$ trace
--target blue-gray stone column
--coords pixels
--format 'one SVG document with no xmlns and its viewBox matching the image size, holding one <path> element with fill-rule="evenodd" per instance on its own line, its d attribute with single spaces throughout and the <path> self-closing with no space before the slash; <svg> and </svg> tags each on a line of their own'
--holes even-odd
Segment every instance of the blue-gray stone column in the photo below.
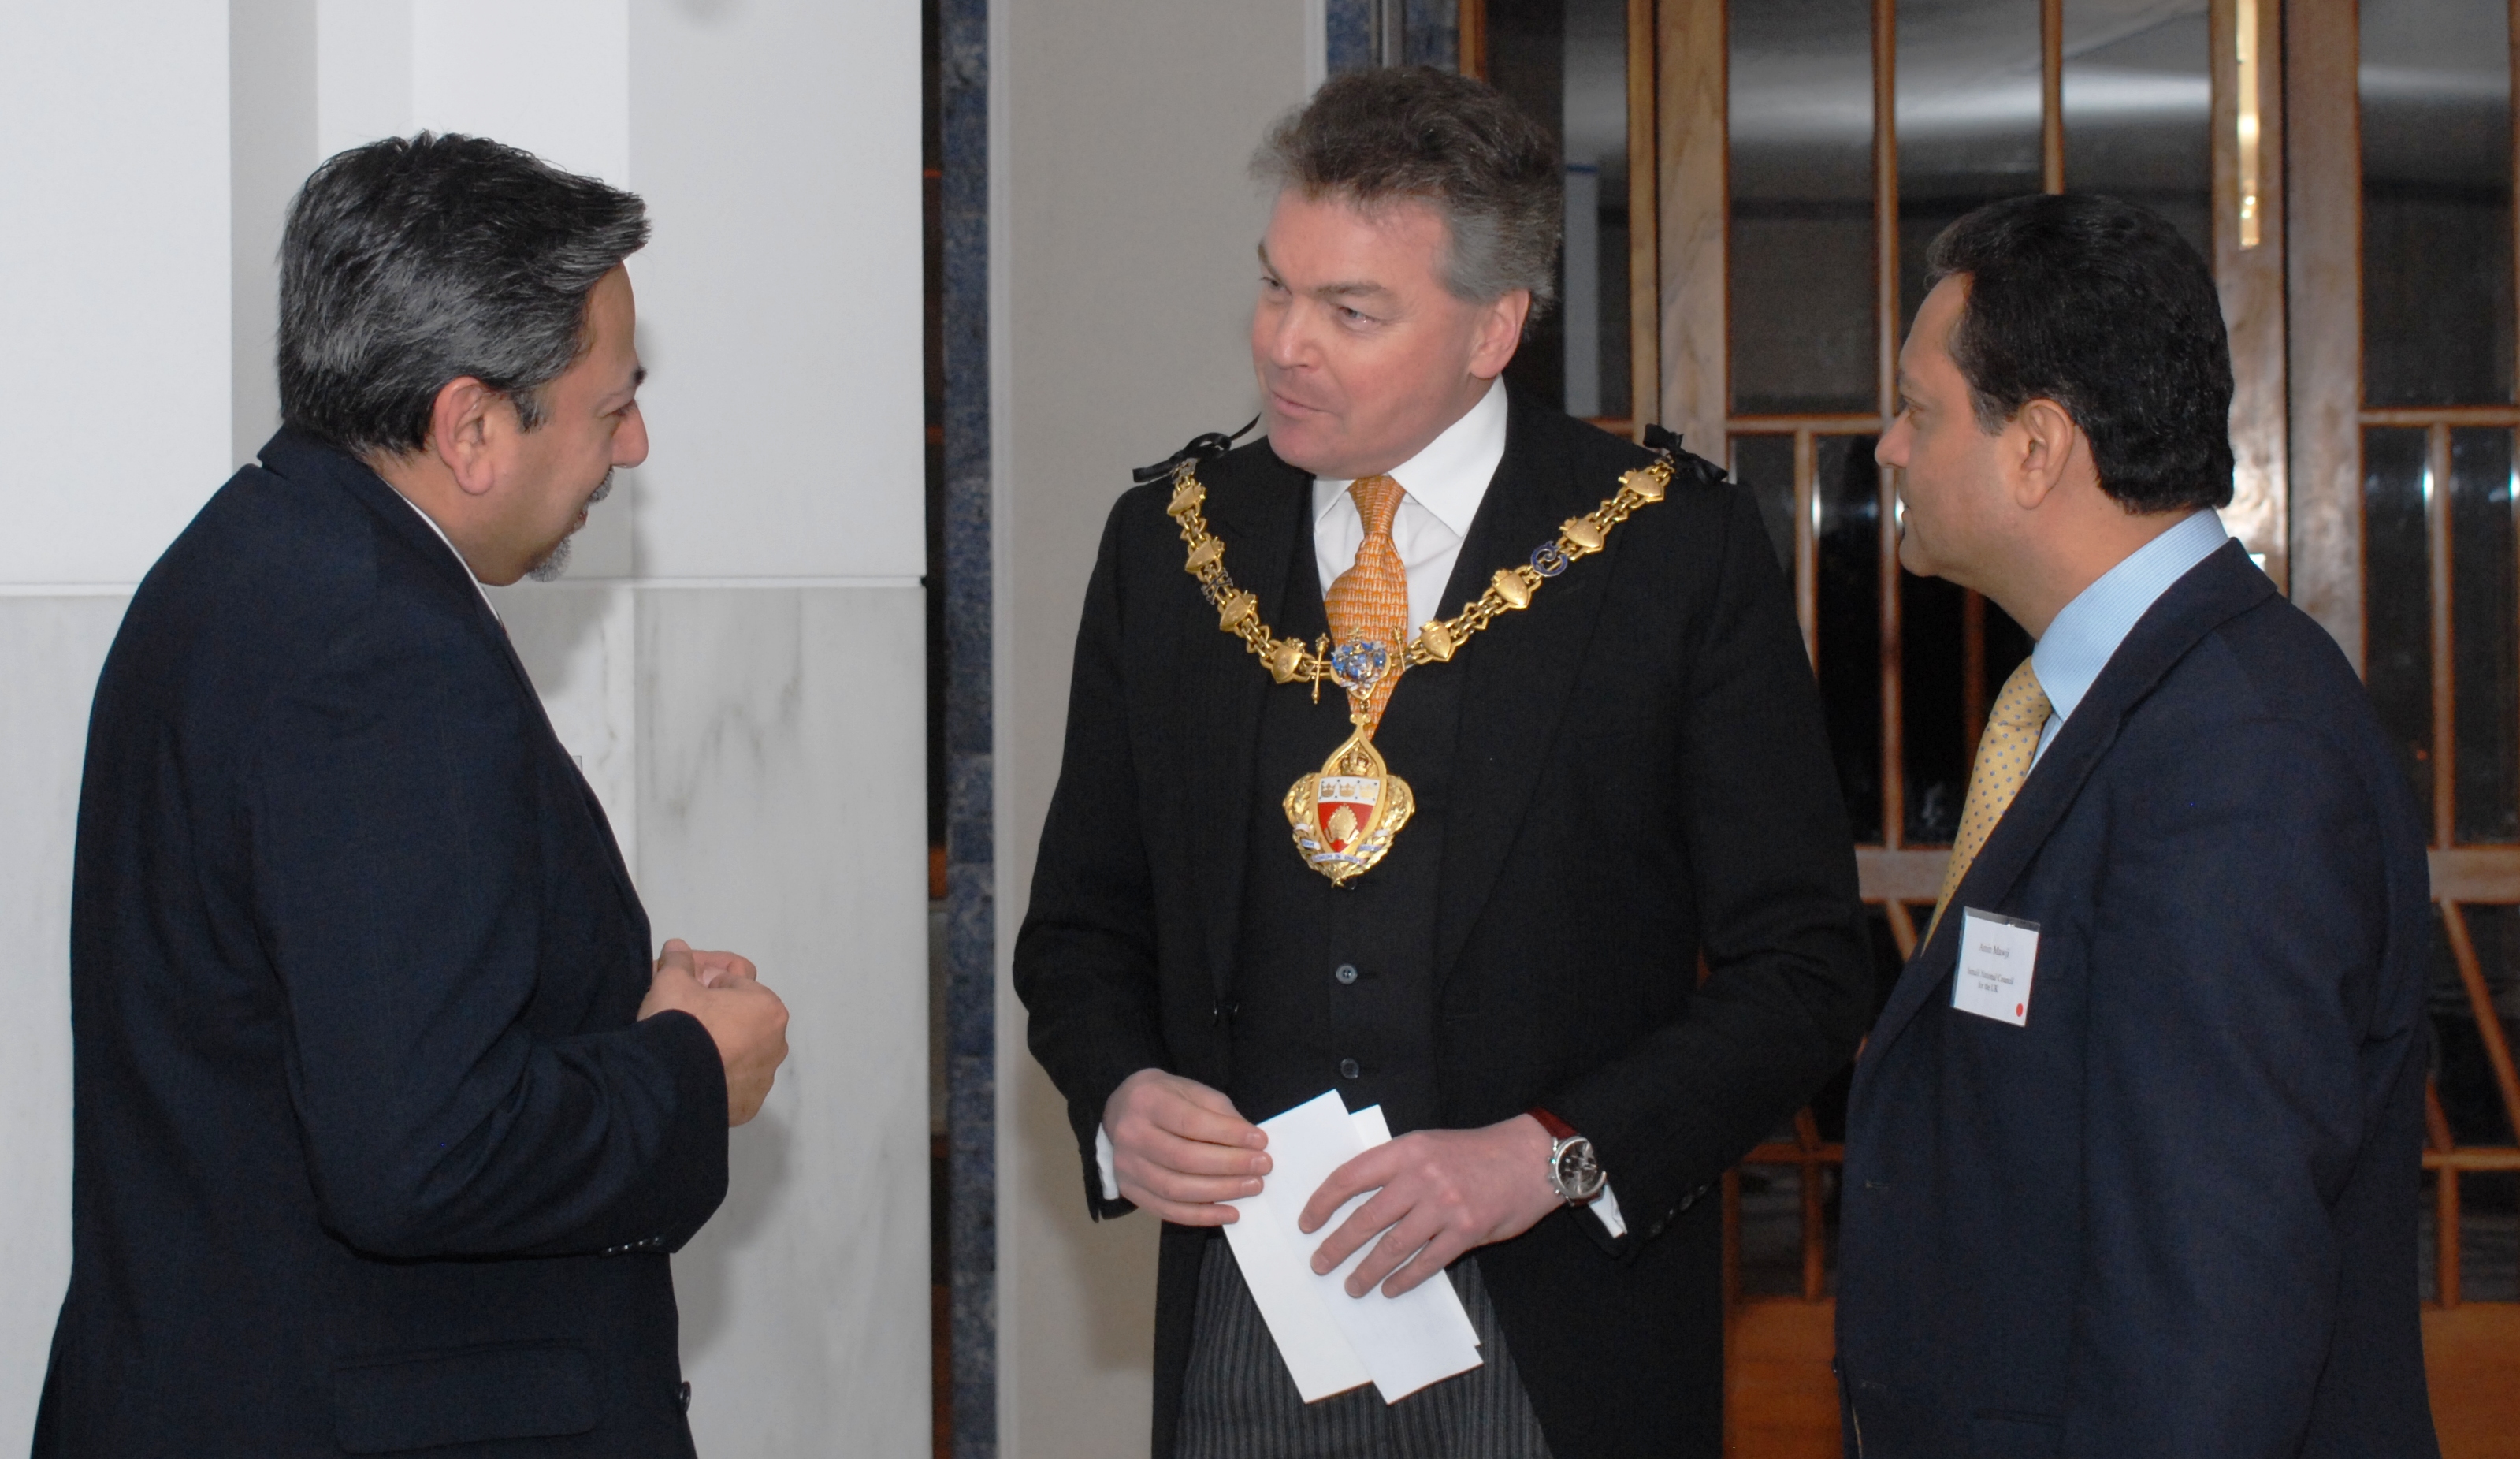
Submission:
<svg viewBox="0 0 2520 1459">
<path fill-rule="evenodd" d="M 991 487 L 988 212 L 988 0 L 940 0 L 938 44 L 942 205 L 946 630 L 947 883 L 947 1090 L 952 1451 L 956 1459 L 995 1459 L 998 1449 L 997 1399 L 995 1022 Z"/>
</svg>

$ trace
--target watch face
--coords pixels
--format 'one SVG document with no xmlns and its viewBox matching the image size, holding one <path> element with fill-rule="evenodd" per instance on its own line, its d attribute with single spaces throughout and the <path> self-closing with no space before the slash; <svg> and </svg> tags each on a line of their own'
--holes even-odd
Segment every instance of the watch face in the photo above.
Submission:
<svg viewBox="0 0 2520 1459">
<path fill-rule="evenodd" d="M 1588 1139 L 1577 1137 L 1557 1143 L 1552 1169 L 1552 1182 L 1561 1198 L 1572 1203 L 1587 1203 L 1598 1197 L 1605 1180 Z"/>
</svg>

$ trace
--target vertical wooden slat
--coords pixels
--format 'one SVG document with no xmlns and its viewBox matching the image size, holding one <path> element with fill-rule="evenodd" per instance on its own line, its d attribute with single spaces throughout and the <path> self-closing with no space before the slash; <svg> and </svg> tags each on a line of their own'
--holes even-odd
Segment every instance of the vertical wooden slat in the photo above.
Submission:
<svg viewBox="0 0 2520 1459">
<path fill-rule="evenodd" d="M 2358 7 L 2354 0 L 2289 0 L 2280 54 L 2283 58 L 2287 163 L 2279 172 L 2291 183 L 2283 231 L 2291 385 L 2291 596 L 2328 630 L 2359 672 L 2365 661 L 2360 407 L 2362 371 Z"/>
<path fill-rule="evenodd" d="M 1727 32 L 1725 0 L 1663 0 L 1658 24 L 1656 154 L 1659 164 L 1659 224 L 1661 421 L 1686 438 L 1721 445 L 1729 405 L 1727 378 Z"/>
<path fill-rule="evenodd" d="M 2286 385 L 2285 217 L 2283 88 L 2272 83 L 2272 70 L 2262 64 L 2259 70 L 2259 246 L 2240 247 L 2236 29 L 2236 0 L 2211 0 L 2211 23 L 2214 262 L 2232 357 L 2235 389 L 2230 424 L 2235 465 L 2233 501 L 2222 512 L 2227 525 L 2263 564 L 2279 588 L 2291 586 Z M 2281 7 L 2273 0 L 2257 4 L 2258 57 L 2281 56 Z"/>
<path fill-rule="evenodd" d="M 2435 1250 L 2436 1299 L 2443 1307 L 2454 1307 L 2460 1302 L 2460 1207 L 2457 1170 L 2445 1166 L 2436 1171 Z M 2437 1151 L 2450 1151 L 2455 1143 L 2433 1084 L 2428 1078 L 2425 1090 L 2425 1112 L 2428 1143 Z"/>
<path fill-rule="evenodd" d="M 1659 336 L 1661 280 L 1658 254 L 1655 0 L 1629 0 L 1627 34 L 1630 325 L 1631 358 L 1630 408 L 1639 441 L 1646 427 L 1659 421 L 1660 397 Z M 1721 434 L 1700 436 L 1700 453 L 1714 459 L 1723 455 Z M 1484 0 L 1463 0 L 1464 14 Z"/>
<path fill-rule="evenodd" d="M 1462 74 L 1479 79 L 1487 77 L 1486 0 L 1458 0 L 1457 23 L 1457 67 Z"/>
<path fill-rule="evenodd" d="M 2513 1053 L 2488 985 L 2462 909 L 2457 903 L 2443 902 L 2441 906 L 2445 930 L 2464 990 L 2515 1141 L 2520 1143 L 2520 1070 L 2516 1070 Z"/>
<path fill-rule="evenodd" d="M 1796 1114 L 1793 1126 L 1796 1148 L 1805 1156 L 1798 1165 L 1801 1223 L 1802 1295 L 1805 1301 L 1820 1301 L 1826 1296 L 1824 1192 L 1822 1186 L 1823 1159 L 1818 1154 L 1821 1143 L 1813 1115 L 1806 1109 Z"/>
<path fill-rule="evenodd" d="M 1886 423 L 1895 412 L 1897 354 L 1900 342 L 1899 203 L 1895 112 L 1896 59 L 1896 0 L 1872 0 L 1874 212 L 1876 236 L 1877 412 Z"/>
<path fill-rule="evenodd" d="M 1896 0 L 1873 0 L 1871 19 L 1873 88 L 1873 143 L 1877 347 L 1876 409 L 1886 426 L 1896 412 L 1896 376 L 1900 324 L 1898 151 L 1896 133 Z M 1883 844 L 1894 849 L 1904 844 L 1903 641 L 1898 555 L 1898 472 L 1885 466 L 1879 471 L 1879 615 L 1881 641 L 1881 786 Z"/>
<path fill-rule="evenodd" d="M 1892 900 L 1884 904 L 1885 915 L 1891 930 L 1897 951 L 1903 962 L 1913 955 L 1917 940 L 1917 935 L 1914 920 L 1907 905 L 1897 900 Z"/>
<path fill-rule="evenodd" d="M 1793 578 L 1797 617 L 1809 660 L 1817 668 L 1817 565 L 1818 504 L 1816 475 L 1816 438 L 1809 429 L 1801 429 L 1793 434 Z"/>
<path fill-rule="evenodd" d="M 2042 50 L 2042 155 L 2043 192 L 2059 195 L 2066 189 L 2064 132 L 2061 94 L 2063 35 L 2063 0 L 2041 0 Z"/>
<path fill-rule="evenodd" d="M 1740 1301 L 1739 1254 L 1741 1218 L 1740 1172 L 1736 1167 L 1725 1172 L 1721 1179 L 1721 1215 L 1723 1261 L 1723 1296 L 1725 1308 L 1728 1313 Z"/>
<path fill-rule="evenodd" d="M 1879 470 L 1877 584 L 1880 631 L 1881 794 L 1883 845 L 1895 849 L 1904 845 L 1905 809 L 1904 691 L 1904 642 L 1897 517 L 1897 471 L 1886 467 Z"/>
<path fill-rule="evenodd" d="M 2455 840 L 2455 697 L 2452 560 L 2451 524 L 2450 428 L 2438 422 L 2427 430 L 2424 504 L 2430 577 L 2430 626 L 2431 665 L 2433 845 L 2445 847 Z M 2445 902 L 2445 915 L 2453 910 Z"/>
</svg>

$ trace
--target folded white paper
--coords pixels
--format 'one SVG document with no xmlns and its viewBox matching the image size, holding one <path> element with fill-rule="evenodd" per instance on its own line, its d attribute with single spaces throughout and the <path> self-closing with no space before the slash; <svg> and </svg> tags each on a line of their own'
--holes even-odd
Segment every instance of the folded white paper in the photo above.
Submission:
<svg viewBox="0 0 2520 1459">
<path fill-rule="evenodd" d="M 1391 1138 L 1378 1106 L 1351 1115 L 1335 1090 L 1263 1122 L 1273 1165 L 1262 1193 L 1234 1203 L 1240 1216 L 1225 1228 L 1235 1257 L 1304 1401 L 1313 1402 L 1372 1381 L 1387 1404 L 1440 1380 L 1481 1365 L 1478 1338 L 1449 1279 L 1429 1280 L 1395 1299 L 1377 1289 L 1359 1299 L 1346 1296 L 1344 1279 L 1374 1246 L 1371 1241 L 1333 1273 L 1316 1274 L 1309 1263 L 1316 1249 L 1372 1192 L 1355 1198 L 1317 1232 L 1306 1236 L 1296 1225 L 1303 1208 L 1325 1180 L 1349 1159 Z"/>
</svg>

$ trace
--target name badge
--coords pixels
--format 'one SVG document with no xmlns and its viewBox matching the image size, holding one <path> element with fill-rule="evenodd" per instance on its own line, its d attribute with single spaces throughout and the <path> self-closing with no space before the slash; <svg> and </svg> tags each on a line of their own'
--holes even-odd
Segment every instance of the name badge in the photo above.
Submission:
<svg viewBox="0 0 2520 1459">
<path fill-rule="evenodd" d="M 1953 1005 L 1957 1010 L 2021 1026 L 2026 1026 L 2027 1007 L 2031 996 L 2039 933 L 2038 924 L 1972 909 L 1964 909 L 1960 949 L 1954 981 Z"/>
</svg>

